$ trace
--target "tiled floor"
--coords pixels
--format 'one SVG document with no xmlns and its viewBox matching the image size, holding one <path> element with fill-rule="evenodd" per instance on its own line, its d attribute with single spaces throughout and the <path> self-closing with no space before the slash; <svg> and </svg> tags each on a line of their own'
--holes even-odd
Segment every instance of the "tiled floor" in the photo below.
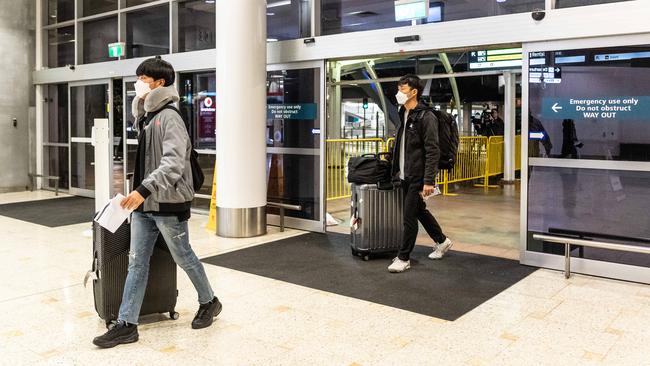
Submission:
<svg viewBox="0 0 650 366">
<path fill-rule="evenodd" d="M 83 234 L 89 227 L 85 224 L 50 229 L 0 216 L 1 243 L 0 248 L 0 312 L 5 315 L 0 324 L 0 365 L 382 365 L 650 365 L 650 286 L 613 281 L 576 275 L 567 281 L 560 272 L 539 270 L 453 323 L 383 306 L 213 266 L 206 266 L 206 270 L 225 308 L 213 327 L 198 331 L 190 329 L 190 323 L 197 306 L 195 292 L 185 274 L 179 270 L 179 321 L 143 319 L 138 343 L 107 350 L 95 349 L 90 340 L 105 329 L 94 311 L 92 288 L 83 288 L 82 279 L 90 264 L 91 240 Z M 299 233 L 295 231 L 280 232 L 272 227 L 268 236 L 250 240 L 219 239 L 204 229 L 206 218 L 195 216 L 191 221 L 192 243 L 198 254 L 204 257 Z M 52 197 L 48 192 L 0 194 L 0 203 Z"/>
</svg>

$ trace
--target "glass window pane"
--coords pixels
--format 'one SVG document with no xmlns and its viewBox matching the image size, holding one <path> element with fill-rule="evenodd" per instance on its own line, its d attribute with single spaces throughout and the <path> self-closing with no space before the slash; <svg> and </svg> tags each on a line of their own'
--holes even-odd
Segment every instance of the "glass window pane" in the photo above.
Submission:
<svg viewBox="0 0 650 366">
<path fill-rule="evenodd" d="M 530 132 L 529 157 L 638 161 L 650 161 L 650 131 L 647 127 L 650 118 L 650 46 L 570 50 L 531 53 L 529 106 L 530 106 L 529 127 Z"/>
<path fill-rule="evenodd" d="M 318 69 L 304 69 L 300 70 L 287 70 L 267 72 L 267 100 L 269 111 L 269 117 L 267 121 L 267 146 L 272 147 L 295 148 L 306 148 L 317 149 L 320 145 L 320 134 L 315 132 L 320 130 L 320 121 L 318 117 L 318 109 L 316 97 L 318 81 Z M 297 108 L 301 109 L 298 113 L 288 112 Z"/>
<path fill-rule="evenodd" d="M 48 108 L 47 121 L 45 128 L 44 135 L 46 142 L 59 143 L 68 143 L 68 89 L 67 84 L 48 85 Z"/>
<path fill-rule="evenodd" d="M 108 44 L 117 42 L 118 36 L 118 21 L 117 17 L 111 17 L 102 19 L 89 21 L 82 23 L 83 35 L 83 63 L 86 64 L 113 60 L 109 57 L 108 50 Z"/>
<path fill-rule="evenodd" d="M 126 14 L 126 48 L 127 58 L 132 58 L 161 55 L 169 53 L 169 6 L 161 6 L 159 7 L 149 8 Z"/>
<path fill-rule="evenodd" d="M 216 85 L 216 76 L 214 72 L 202 72 L 200 73 L 193 73 L 181 74 L 180 79 L 180 92 L 181 96 L 180 105 L 180 109 L 191 128 L 190 132 L 196 149 L 208 149 L 212 150 L 216 149 L 216 139 L 215 134 L 216 124 L 215 93 Z"/>
<path fill-rule="evenodd" d="M 528 250 L 553 254 L 564 254 L 564 245 L 540 242 L 531 238 L 534 233 L 562 235 L 648 247 L 650 240 L 650 226 L 647 219 L 647 209 L 650 204 L 650 195 L 648 191 L 650 184 L 650 172 L 562 168 L 550 167 L 532 167 L 529 177 L 528 221 Z M 650 267 L 650 255 L 576 247 L 570 255 L 610 262 Z"/>
<path fill-rule="evenodd" d="M 44 157 L 43 161 L 44 165 L 44 174 L 50 176 L 56 176 L 60 177 L 59 184 L 59 188 L 64 189 L 69 189 L 69 166 L 68 162 L 69 158 L 68 153 L 68 147 L 43 146 L 43 151 Z M 44 186 L 46 187 L 55 188 L 54 181 L 43 179 L 42 181 Z"/>
<path fill-rule="evenodd" d="M 94 148 L 95 147 L 88 143 L 71 143 L 71 185 L 73 188 L 77 188 L 89 190 L 95 190 Z"/>
<path fill-rule="evenodd" d="M 359 0 L 354 2 L 342 0 L 322 0 L 321 11 L 322 23 L 321 23 L 323 35 L 406 26 L 412 25 L 410 21 L 396 22 L 394 0 Z M 543 9 L 545 5 L 545 0 L 510 0 L 506 1 L 480 0 L 467 1 L 463 0 L 449 0 L 445 1 L 431 1 L 429 19 L 418 21 L 421 23 L 457 20 L 527 12 L 537 9 Z"/>
<path fill-rule="evenodd" d="M 118 6 L 118 0 L 83 0 L 83 15 L 88 16 L 102 13 L 117 10 Z"/>
<path fill-rule="evenodd" d="M 272 0 L 267 3 L 267 37 L 269 41 L 294 39 L 311 36 L 310 15 L 309 5 L 311 2 L 298 0 Z"/>
<path fill-rule="evenodd" d="M 48 0 L 47 5 L 48 17 L 47 24 L 53 24 L 70 20 L 74 19 L 74 0 Z"/>
<path fill-rule="evenodd" d="M 556 8 L 568 8 L 573 7 L 593 5 L 602 4 L 613 3 L 617 2 L 632 1 L 630 0 L 557 0 L 556 4 Z"/>
<path fill-rule="evenodd" d="M 75 43 L 74 26 L 55 29 L 48 31 L 48 67 L 53 68 L 58 67 L 62 67 L 75 64 Z"/>
<path fill-rule="evenodd" d="M 91 138 L 92 128 L 95 118 L 108 118 L 108 90 L 107 85 L 103 84 L 93 85 L 70 87 L 70 94 L 71 100 L 70 104 L 71 112 L 71 137 L 80 137 Z"/>
<path fill-rule="evenodd" d="M 215 48 L 215 3 L 207 2 L 203 0 L 187 1 L 179 2 L 178 7 L 178 19 L 179 37 L 178 52 L 192 51 Z"/>
</svg>

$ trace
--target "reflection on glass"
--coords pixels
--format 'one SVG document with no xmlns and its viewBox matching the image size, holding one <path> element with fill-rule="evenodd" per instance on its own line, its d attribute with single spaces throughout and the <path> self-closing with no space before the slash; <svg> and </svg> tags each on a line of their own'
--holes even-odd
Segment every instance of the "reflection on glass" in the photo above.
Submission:
<svg viewBox="0 0 650 366">
<path fill-rule="evenodd" d="M 160 55 L 169 53 L 169 6 L 159 6 L 161 7 L 148 8 L 126 14 L 126 48 L 127 58 L 134 58 Z"/>
<path fill-rule="evenodd" d="M 178 7 L 178 52 L 184 52 L 215 48 L 215 3 L 202 0 L 180 1 Z"/>
<path fill-rule="evenodd" d="M 286 215 L 311 220 L 320 220 L 320 144 L 319 91 L 320 86 L 318 69 L 303 69 L 267 72 L 267 101 L 268 105 L 267 128 L 267 160 L 268 198 L 269 202 L 277 202 L 302 206 L 302 211 L 287 211 Z M 270 213 L 278 214 L 276 209 L 269 209 Z"/>
<path fill-rule="evenodd" d="M 203 72 L 199 73 L 193 73 L 181 74 L 179 82 L 181 98 L 180 103 L 180 109 L 191 128 L 190 134 L 194 143 L 195 149 L 208 149 L 212 150 L 216 149 L 216 137 L 215 133 L 216 125 L 216 111 L 215 107 L 216 89 L 216 76 L 214 72 Z"/>
<path fill-rule="evenodd" d="M 311 220 L 320 220 L 320 159 L 319 155 L 271 154 L 267 154 L 268 184 L 268 190 L 267 197 L 268 201 L 302 206 L 303 211 L 285 211 L 287 216 Z M 279 210 L 270 207 L 266 210 L 271 214 L 279 214 Z"/>
<path fill-rule="evenodd" d="M 48 32 L 48 65 L 50 68 L 67 66 L 75 64 L 75 45 L 74 26 L 53 29 Z"/>
<path fill-rule="evenodd" d="M 212 194 L 212 190 L 216 158 L 216 154 L 199 154 L 198 160 L 203 172 L 205 176 L 204 184 L 198 192 L 196 192 L 197 194 L 210 195 Z"/>
<path fill-rule="evenodd" d="M 594 5 L 601 4 L 614 3 L 618 2 L 631 1 L 629 0 L 556 0 L 556 8 L 566 8 L 582 6 Z"/>
<path fill-rule="evenodd" d="M 318 118 L 318 108 L 315 97 L 317 92 L 315 88 L 318 84 L 318 73 L 316 69 L 303 69 L 301 70 L 291 70 L 275 71 L 267 73 L 267 103 L 271 112 L 267 121 L 267 146 L 272 147 L 297 148 L 320 148 L 320 122 Z"/>
<path fill-rule="evenodd" d="M 311 36 L 310 15 L 310 2 L 306 1 L 294 0 L 287 1 L 281 0 L 269 0 L 267 4 L 267 36 L 269 41 L 273 41 L 294 39 Z"/>
<path fill-rule="evenodd" d="M 95 181 L 94 176 L 95 172 L 94 167 L 94 148 L 91 144 L 81 143 L 72 143 L 71 148 L 71 187 L 88 190 L 94 190 L 95 186 Z"/>
<path fill-rule="evenodd" d="M 360 0 L 356 1 L 334 0 L 323 0 L 321 11 L 322 23 L 321 23 L 323 35 L 408 26 L 412 25 L 410 21 L 396 22 L 394 0 Z M 545 5 L 545 0 L 512 0 L 504 1 L 484 0 L 462 1 L 446 0 L 448 1 L 430 1 L 429 19 L 418 20 L 419 23 L 427 23 L 458 20 L 491 16 L 529 12 L 535 9 L 543 9 Z"/>
<path fill-rule="evenodd" d="M 68 143 L 68 88 L 67 84 L 55 84 L 53 85 L 48 85 L 48 106 L 47 123 L 45 127 L 44 135 L 47 142 L 58 143 Z"/>
<path fill-rule="evenodd" d="M 74 0 L 47 0 L 47 9 L 48 15 L 47 24 L 53 24 L 70 20 L 74 19 Z"/>
<path fill-rule="evenodd" d="M 44 174 L 50 176 L 56 176 L 60 178 L 59 183 L 59 188 L 64 189 L 69 189 L 68 148 L 66 147 L 44 146 L 43 148 L 44 160 Z M 54 188 L 54 182 L 44 179 L 43 184 L 51 188 Z"/>
<path fill-rule="evenodd" d="M 118 22 L 117 17 L 111 17 L 102 19 L 89 21 L 82 23 L 83 35 L 83 63 L 86 64 L 113 60 L 108 56 L 108 44 L 117 42 L 118 37 Z"/>
<path fill-rule="evenodd" d="M 650 185 L 650 172 L 538 167 L 531 167 L 529 178 L 528 223 L 529 238 L 528 249 L 533 251 L 556 254 L 563 254 L 563 246 L 547 243 L 542 243 L 532 239 L 533 233 L 546 233 L 650 247 L 650 227 L 647 217 L 647 208 L 650 204 L 650 195 L 647 190 Z M 628 254 L 597 249 L 583 248 L 572 253 L 590 259 L 604 260 L 610 262 L 645 266 L 650 267 L 650 255 Z"/>
<path fill-rule="evenodd" d="M 529 117 L 529 156 L 574 159 L 618 160 L 629 161 L 650 161 L 650 130 L 646 127 L 650 121 L 650 46 L 599 49 L 534 52 L 530 54 L 529 104 L 531 113 Z"/>
<path fill-rule="evenodd" d="M 71 137 L 84 137 L 91 138 L 92 127 L 96 118 L 108 118 L 108 89 L 106 84 L 99 84 L 97 85 L 91 85 L 71 87 L 70 92 L 71 99 L 70 103 L 71 125 Z"/>
<path fill-rule="evenodd" d="M 118 2 L 120 0 L 83 0 L 83 16 L 88 16 L 102 13 L 117 10 Z"/>
</svg>

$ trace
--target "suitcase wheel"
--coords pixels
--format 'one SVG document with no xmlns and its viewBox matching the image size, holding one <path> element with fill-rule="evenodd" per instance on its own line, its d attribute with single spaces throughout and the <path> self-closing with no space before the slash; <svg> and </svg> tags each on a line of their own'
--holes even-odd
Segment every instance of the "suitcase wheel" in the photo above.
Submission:
<svg viewBox="0 0 650 366">
<path fill-rule="evenodd" d="M 178 312 L 172 311 L 169 314 L 170 318 L 174 320 L 178 320 L 180 315 L 179 314 Z"/>
<path fill-rule="evenodd" d="M 365 261 L 369 261 L 370 257 L 369 258 L 369 254 L 365 254 L 365 255 L 361 253 L 353 248 L 351 248 L 352 255 L 356 257 L 360 257 Z"/>
<path fill-rule="evenodd" d="M 115 327 L 116 323 L 115 321 L 108 321 L 110 322 L 106 322 L 106 326 L 107 330 L 110 330 Z"/>
</svg>

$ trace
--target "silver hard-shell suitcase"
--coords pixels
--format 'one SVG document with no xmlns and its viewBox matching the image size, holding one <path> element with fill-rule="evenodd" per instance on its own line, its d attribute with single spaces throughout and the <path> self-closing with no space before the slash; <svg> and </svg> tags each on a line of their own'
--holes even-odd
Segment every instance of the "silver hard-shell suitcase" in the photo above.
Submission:
<svg viewBox="0 0 650 366">
<path fill-rule="evenodd" d="M 362 257 L 364 260 L 368 260 L 371 254 L 391 253 L 397 252 L 401 246 L 403 239 L 403 202 L 402 189 L 398 187 L 390 190 L 379 190 L 376 184 L 366 184 L 364 185 L 352 185 L 351 224 L 351 249 L 353 255 Z"/>
</svg>

